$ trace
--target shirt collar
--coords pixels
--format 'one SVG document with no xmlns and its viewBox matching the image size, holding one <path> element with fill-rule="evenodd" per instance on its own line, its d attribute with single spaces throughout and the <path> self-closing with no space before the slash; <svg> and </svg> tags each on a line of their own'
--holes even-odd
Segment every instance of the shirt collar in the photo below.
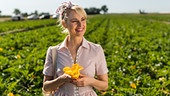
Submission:
<svg viewBox="0 0 170 96">
<path fill-rule="evenodd" d="M 67 48 L 67 44 L 66 46 L 68 35 L 64 40 L 59 47 L 59 50 L 63 48 Z M 88 49 L 89 47 L 88 41 L 83 37 L 83 41 L 81 46 Z"/>
<path fill-rule="evenodd" d="M 60 43 L 59 50 L 63 48 L 67 48 L 66 44 L 68 36 L 67 36 L 61 44 Z"/>
<path fill-rule="evenodd" d="M 82 47 L 87 48 L 88 50 L 89 46 L 88 41 L 83 37 Z"/>
</svg>

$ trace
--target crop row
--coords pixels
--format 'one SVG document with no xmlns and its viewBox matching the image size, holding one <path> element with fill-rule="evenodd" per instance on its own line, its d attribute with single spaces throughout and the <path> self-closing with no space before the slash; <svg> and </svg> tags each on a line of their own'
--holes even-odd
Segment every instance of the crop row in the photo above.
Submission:
<svg viewBox="0 0 170 96">
<path fill-rule="evenodd" d="M 5 35 L 4 36 L 0 38 L 0 47 L 1 45 L 0 58 L 1 62 L 0 63 L 0 73 L 3 75 L 0 75 L 0 81 L 3 82 L 0 86 L 0 93 L 5 94 L 12 92 L 15 94 L 21 94 L 25 96 L 25 95 L 32 94 L 41 94 L 42 80 L 43 76 L 42 75 L 42 70 L 45 58 L 45 54 L 48 46 L 53 45 L 59 43 L 63 38 L 64 37 L 60 35 L 60 30 L 55 26 L 51 27 L 46 27 L 22 33 L 11 34 Z"/>
<path fill-rule="evenodd" d="M 15 31 L 21 29 L 32 29 L 40 27 L 43 27 L 51 25 L 55 25 L 56 23 L 56 19 L 51 19 L 47 20 L 45 19 L 43 20 L 33 20 L 19 21 L 14 21 L 16 22 L 12 21 L 4 22 L 0 22 L 0 33 L 10 31 Z"/>
<path fill-rule="evenodd" d="M 139 18 L 125 17 L 124 15 L 117 17 L 109 17 L 112 19 L 108 20 L 108 23 L 104 25 L 110 30 L 97 30 L 93 33 L 93 37 L 100 37 L 101 34 L 103 37 L 106 36 L 105 40 L 98 38 L 99 42 L 105 42 L 100 44 L 104 47 L 110 73 L 109 72 L 110 81 L 109 83 L 111 92 L 114 92 L 111 94 L 118 95 L 135 95 L 140 94 L 146 96 L 150 96 L 161 95 L 166 93 L 166 91 L 168 95 L 170 91 L 170 83 L 169 81 L 170 71 L 168 67 L 170 64 L 170 47 L 168 47 L 170 44 L 170 30 L 169 25 L 159 22 L 153 22 Z M 153 90 L 152 93 L 149 89 Z M 161 80 L 163 77 L 163 81 Z M 93 41 L 95 40 L 90 39 Z M 109 24 L 109 26 L 106 25 Z"/>
<path fill-rule="evenodd" d="M 159 15 L 153 14 L 151 15 L 145 16 L 146 19 L 150 19 L 160 21 L 170 22 L 170 15 L 169 14 Z M 143 15 L 143 17 L 144 17 L 144 16 Z"/>
</svg>

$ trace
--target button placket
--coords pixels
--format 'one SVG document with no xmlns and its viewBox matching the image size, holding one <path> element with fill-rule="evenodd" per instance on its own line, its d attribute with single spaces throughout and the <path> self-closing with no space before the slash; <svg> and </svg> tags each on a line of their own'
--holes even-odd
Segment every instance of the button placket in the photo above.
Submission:
<svg viewBox="0 0 170 96">
<path fill-rule="evenodd" d="M 74 64 L 74 61 L 72 57 L 71 53 L 67 47 L 67 50 L 69 54 L 69 56 L 71 60 L 72 64 Z"/>
<path fill-rule="evenodd" d="M 80 53 L 81 45 L 77 52 L 76 57 L 76 63 L 78 63 L 79 53 Z"/>
<path fill-rule="evenodd" d="M 73 59 L 71 53 L 67 47 L 67 49 L 69 54 L 72 64 L 74 64 L 74 60 Z M 78 63 L 79 54 L 80 52 L 80 48 L 79 48 L 76 55 L 76 62 L 75 63 Z M 81 46 L 80 45 L 80 47 L 81 47 Z"/>
<path fill-rule="evenodd" d="M 75 86 L 74 87 L 75 91 L 74 89 L 75 96 L 79 96 L 79 87 Z M 79 54 L 80 50 L 80 47 L 77 51 L 76 58 L 76 63 L 78 63 Z"/>
<path fill-rule="evenodd" d="M 74 96 L 79 96 L 79 88 L 78 87 L 74 85 Z"/>
</svg>

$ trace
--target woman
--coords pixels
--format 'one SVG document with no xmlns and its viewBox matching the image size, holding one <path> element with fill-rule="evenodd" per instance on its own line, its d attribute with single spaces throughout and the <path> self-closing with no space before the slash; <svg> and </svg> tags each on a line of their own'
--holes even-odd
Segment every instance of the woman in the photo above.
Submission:
<svg viewBox="0 0 170 96">
<path fill-rule="evenodd" d="M 94 87 L 98 90 L 106 90 L 108 87 L 108 77 L 107 73 L 108 71 L 104 54 L 102 47 L 100 45 L 92 43 L 88 41 L 84 38 L 84 34 L 86 30 L 86 21 L 87 17 L 86 13 L 83 8 L 80 7 L 80 6 L 65 2 L 61 5 L 57 11 L 60 15 L 60 23 L 65 30 L 66 31 L 68 31 L 68 35 L 65 39 L 59 46 L 57 52 L 58 52 L 57 59 L 57 69 L 56 67 L 57 78 L 53 78 L 53 74 L 54 75 L 51 71 L 52 67 L 51 52 L 52 54 L 50 47 L 47 51 L 47 54 L 44 68 L 43 72 L 44 76 L 43 90 L 48 93 L 49 92 L 51 92 L 55 90 L 55 96 L 97 96 L 97 95 L 93 89 Z M 63 69 L 63 68 L 67 66 L 71 67 L 71 65 L 77 63 L 84 68 L 81 70 L 81 74 L 78 79 L 74 79 L 69 76 L 68 74 L 64 74 Z M 94 76 L 98 76 L 95 79 Z"/>
</svg>

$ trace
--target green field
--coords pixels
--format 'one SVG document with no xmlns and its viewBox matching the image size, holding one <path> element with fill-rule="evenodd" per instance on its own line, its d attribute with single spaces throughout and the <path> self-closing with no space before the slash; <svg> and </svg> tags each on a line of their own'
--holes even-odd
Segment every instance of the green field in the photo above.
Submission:
<svg viewBox="0 0 170 96">
<path fill-rule="evenodd" d="M 109 89 L 105 92 L 99 92 L 96 90 L 99 96 L 101 95 L 108 96 L 169 96 L 170 94 L 170 27 L 170 15 L 147 14 L 143 15 L 135 14 L 112 14 L 108 15 L 100 15 L 90 16 L 87 22 L 87 31 L 85 35 L 85 38 L 90 41 L 96 43 L 101 44 L 104 50 L 106 57 L 108 67 L 109 71 Z M 56 19 L 48 19 L 46 20 L 34 20 L 0 22 L 0 89 L 0 95 L 5 96 L 11 93 L 17 96 L 41 96 L 42 94 L 41 87 L 42 89 L 42 84 L 43 76 L 42 72 L 47 48 L 52 45 L 56 45 L 61 42 L 62 42 L 66 35 L 61 33 L 61 29 L 56 25 Z"/>
</svg>

